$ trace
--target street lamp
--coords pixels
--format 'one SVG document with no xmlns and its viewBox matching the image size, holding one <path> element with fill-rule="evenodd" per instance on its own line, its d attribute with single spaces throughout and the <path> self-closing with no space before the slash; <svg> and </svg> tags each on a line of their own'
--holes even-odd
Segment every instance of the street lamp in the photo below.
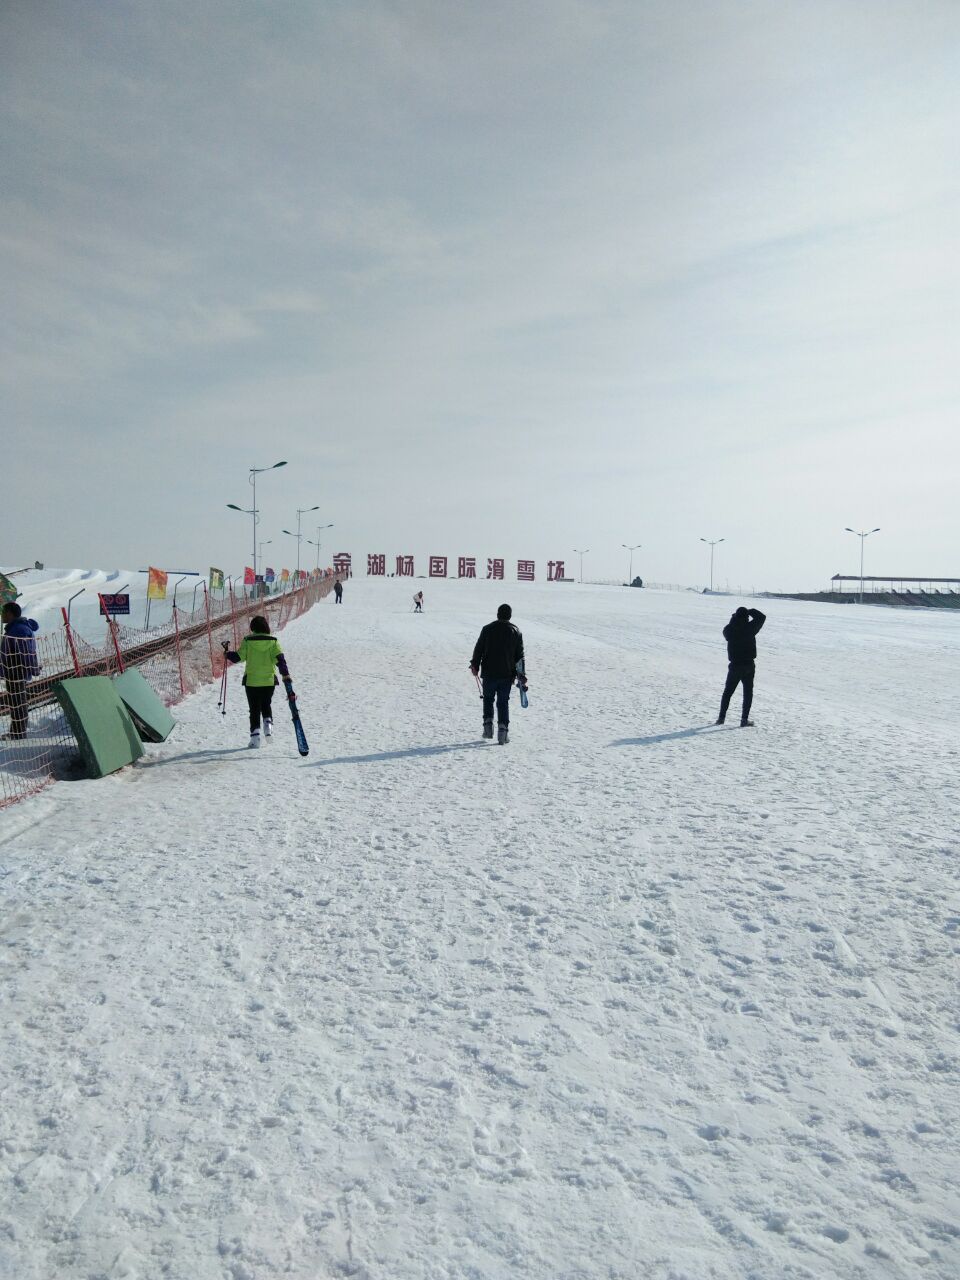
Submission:
<svg viewBox="0 0 960 1280">
<path fill-rule="evenodd" d="M 316 567 L 319 571 L 319 564 L 321 544 L 319 536 L 323 529 L 334 527 L 332 523 L 325 526 L 317 526 L 318 539 L 316 541 L 307 539 L 309 545 L 315 546 L 317 551 L 317 562 Z"/>
<path fill-rule="evenodd" d="M 257 550 L 256 527 L 259 521 L 259 516 L 256 504 L 256 476 L 266 471 L 286 466 L 286 461 L 279 461 L 271 466 L 263 468 L 250 468 L 248 479 L 253 488 L 253 505 L 251 509 L 244 509 L 234 504 L 227 504 L 228 508 L 253 515 L 253 565 L 254 581 L 256 581 L 257 571 Z"/>
<path fill-rule="evenodd" d="M 260 559 L 263 560 L 263 554 L 262 550 L 263 546 L 272 544 L 272 540 L 263 540 L 258 543 Z"/>
<path fill-rule="evenodd" d="M 303 513 L 318 510 L 319 506 L 314 506 L 309 508 L 297 509 L 297 530 L 296 534 L 284 529 L 283 532 L 297 539 L 297 576 L 299 579 L 300 559 L 300 547 L 302 538 L 301 527 L 301 517 Z"/>
<path fill-rule="evenodd" d="M 575 548 L 572 550 L 580 556 L 580 572 L 579 579 L 582 586 L 582 573 L 583 555 L 589 553 L 589 549 L 580 550 Z"/>
<path fill-rule="evenodd" d="M 710 569 L 710 585 L 709 589 L 712 594 L 713 591 L 714 554 L 715 546 L 724 541 L 724 538 L 717 539 L 712 541 L 701 537 L 700 541 L 708 544 L 711 550 Z"/>
<path fill-rule="evenodd" d="M 621 544 L 624 549 L 627 549 L 630 553 L 629 563 L 628 584 L 632 584 L 633 579 L 632 570 L 632 554 L 634 550 L 641 549 L 642 544 L 637 544 L 634 546 L 628 546 L 628 544 Z"/>
<path fill-rule="evenodd" d="M 862 606 L 863 600 L 864 566 L 864 546 L 865 538 L 875 532 L 881 531 L 879 526 L 869 531 L 857 531 L 849 527 L 845 527 L 845 531 L 853 533 L 860 538 L 861 542 L 860 569 L 860 585 L 859 602 Z"/>
</svg>

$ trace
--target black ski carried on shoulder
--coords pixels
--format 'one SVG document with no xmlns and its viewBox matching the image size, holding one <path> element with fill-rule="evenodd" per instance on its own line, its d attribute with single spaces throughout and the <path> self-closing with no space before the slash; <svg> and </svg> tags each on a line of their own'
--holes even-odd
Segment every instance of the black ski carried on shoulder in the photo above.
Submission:
<svg viewBox="0 0 960 1280">
<path fill-rule="evenodd" d="M 297 698 L 292 685 L 292 680 L 288 677 L 283 679 L 285 689 L 296 736 L 298 751 L 301 756 L 307 756 L 309 752 L 308 742 L 302 725 L 297 704 Z"/>
</svg>

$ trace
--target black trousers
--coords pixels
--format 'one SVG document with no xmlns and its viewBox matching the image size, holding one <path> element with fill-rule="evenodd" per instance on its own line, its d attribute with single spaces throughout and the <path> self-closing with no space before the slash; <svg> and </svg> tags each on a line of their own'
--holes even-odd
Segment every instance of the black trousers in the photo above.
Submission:
<svg viewBox="0 0 960 1280">
<path fill-rule="evenodd" d="M 731 662 L 728 669 L 728 673 L 722 696 L 719 718 L 722 722 L 725 719 L 731 698 L 738 685 L 742 683 L 743 687 L 743 701 L 741 717 L 741 721 L 746 721 L 749 717 L 753 696 L 753 690 L 755 670 L 755 661 L 737 663 Z"/>
<path fill-rule="evenodd" d="M 507 678 L 492 678 L 484 676 L 482 680 L 483 702 L 483 720 L 492 720 L 493 716 L 494 701 L 496 700 L 498 724 L 509 725 L 509 699 L 513 681 Z"/>
<path fill-rule="evenodd" d="M 25 680 L 8 677 L 5 682 L 10 715 L 10 731 L 13 736 L 24 736 L 27 730 L 28 716 L 28 700 Z"/>
<path fill-rule="evenodd" d="M 260 729 L 261 719 L 272 719 L 272 700 L 275 686 L 253 687 L 249 686 L 245 686 L 250 716 L 250 732 Z"/>
</svg>

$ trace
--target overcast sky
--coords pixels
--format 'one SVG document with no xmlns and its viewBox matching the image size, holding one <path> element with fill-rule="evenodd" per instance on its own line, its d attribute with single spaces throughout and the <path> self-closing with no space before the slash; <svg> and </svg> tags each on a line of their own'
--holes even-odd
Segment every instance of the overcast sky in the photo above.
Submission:
<svg viewBox="0 0 960 1280">
<path fill-rule="evenodd" d="M 960 574 L 958 306 L 960 295 L 960 7 L 955 0 L 598 0 L 270 3 L 1 0 L 0 7 L 0 249 L 4 489 L 1 563 L 237 569 L 249 559 L 250 523 L 224 504 L 251 505 L 246 468 L 289 460 L 258 486 L 268 561 L 292 564 L 295 509 L 319 504 L 333 551 L 404 553 L 490 556 L 545 562 L 589 547 L 584 576 L 626 577 L 625 543 L 642 543 L 633 568 L 649 580 L 704 583 L 710 558 L 699 537 L 718 538 L 717 580 L 769 588 L 813 587 L 858 565 L 859 543 L 843 527 L 882 528 L 867 544 L 867 572 Z"/>
</svg>

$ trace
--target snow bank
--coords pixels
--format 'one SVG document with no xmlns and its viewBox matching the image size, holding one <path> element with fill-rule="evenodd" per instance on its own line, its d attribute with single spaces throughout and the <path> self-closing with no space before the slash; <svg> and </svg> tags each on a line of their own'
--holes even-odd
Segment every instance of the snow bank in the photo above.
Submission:
<svg viewBox="0 0 960 1280">
<path fill-rule="evenodd" d="M 211 687 L 179 706 L 176 734 L 135 768 L 102 782 L 67 783 L 0 816 L 3 962 L 0 1274 L 20 1279 L 189 1276 L 193 1280 L 344 1276 L 407 1280 L 499 1277 L 685 1280 L 802 1277 L 955 1277 L 960 1271 L 957 1134 L 960 1057 L 956 996 L 960 919 L 957 865 L 957 618 L 773 602 L 760 641 L 754 730 L 712 728 L 726 663 L 718 631 L 736 600 L 575 587 L 427 582 L 425 615 L 413 615 L 406 582 L 349 582 L 342 608 L 326 601 L 283 633 L 313 751 L 301 761 L 281 704 L 273 744 L 248 752 L 237 674 L 222 718 Z M 478 629 L 509 598 L 527 642 L 532 707 L 515 713 L 510 746 L 480 744 L 478 696 L 466 665 Z"/>
</svg>

